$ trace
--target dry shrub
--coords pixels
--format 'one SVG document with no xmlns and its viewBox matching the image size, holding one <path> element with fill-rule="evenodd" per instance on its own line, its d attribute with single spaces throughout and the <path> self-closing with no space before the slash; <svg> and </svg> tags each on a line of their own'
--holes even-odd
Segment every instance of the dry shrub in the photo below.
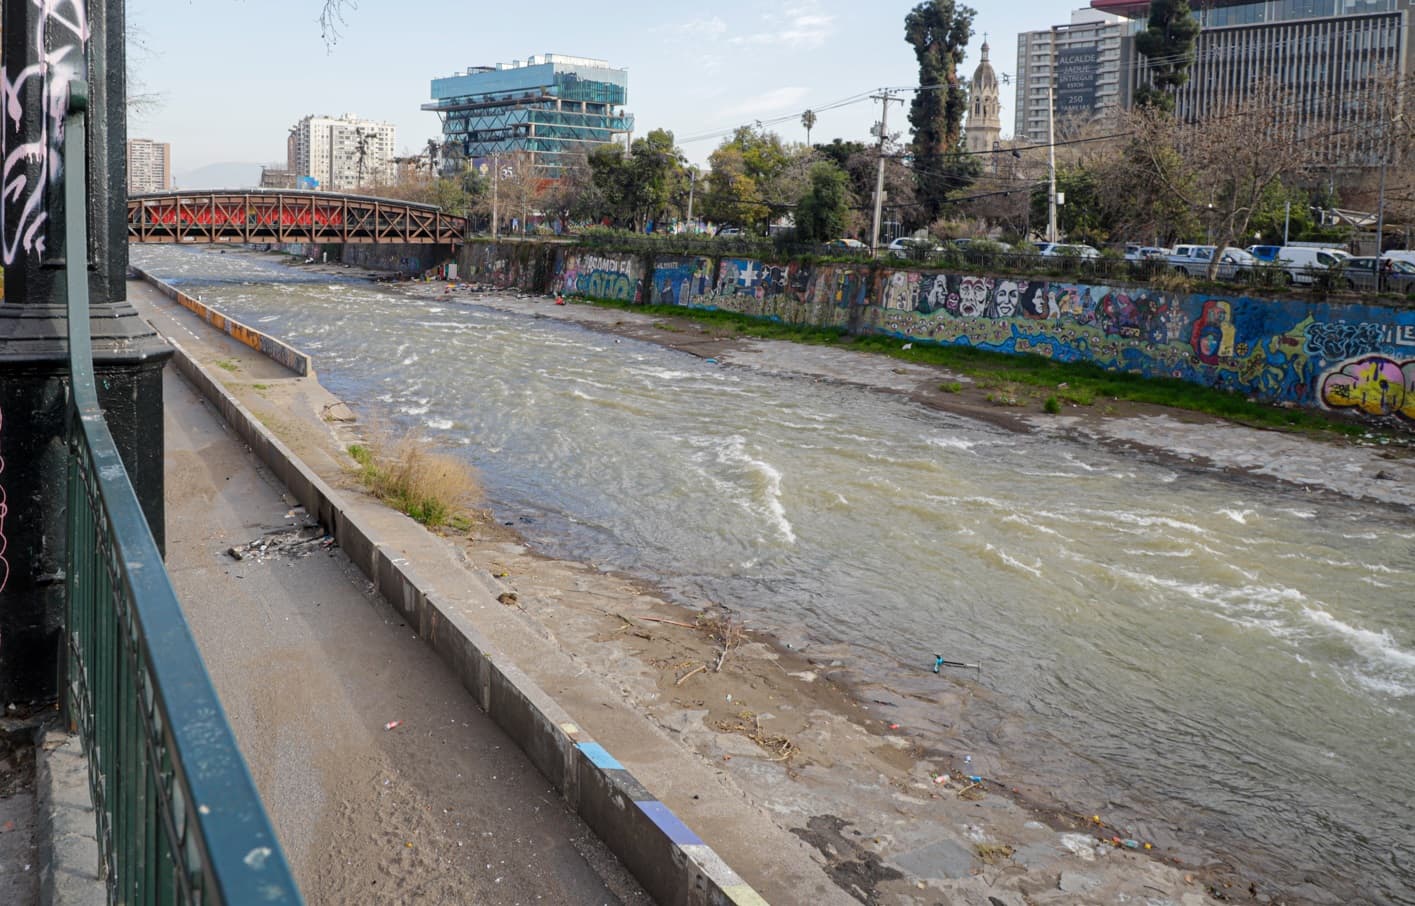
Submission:
<svg viewBox="0 0 1415 906">
<path fill-rule="evenodd" d="M 470 526 L 472 509 L 484 494 L 474 468 L 456 456 L 439 450 L 415 430 L 393 441 L 377 440 L 367 445 L 351 445 L 349 452 L 359 466 L 359 479 L 376 496 L 423 524 L 434 528 L 446 525 L 461 528 Z"/>
</svg>

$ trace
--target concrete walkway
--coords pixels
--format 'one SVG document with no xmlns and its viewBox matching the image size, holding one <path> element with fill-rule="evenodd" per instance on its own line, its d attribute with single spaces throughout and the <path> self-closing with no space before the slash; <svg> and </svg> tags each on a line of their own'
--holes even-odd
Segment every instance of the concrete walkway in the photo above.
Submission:
<svg viewBox="0 0 1415 906">
<path fill-rule="evenodd" d="M 165 380 L 168 568 L 227 713 L 303 892 L 310 903 L 648 903 L 646 895 L 503 733 L 481 712 L 455 679 L 337 549 L 326 546 L 279 486 L 185 381 L 169 368 Z M 227 551 L 262 538 L 273 544 L 238 561 Z M 186 332 L 169 321 L 158 328 L 184 342 Z M 227 338 L 209 335 L 202 342 L 225 343 Z M 271 362 L 271 380 L 283 377 Z"/>
</svg>

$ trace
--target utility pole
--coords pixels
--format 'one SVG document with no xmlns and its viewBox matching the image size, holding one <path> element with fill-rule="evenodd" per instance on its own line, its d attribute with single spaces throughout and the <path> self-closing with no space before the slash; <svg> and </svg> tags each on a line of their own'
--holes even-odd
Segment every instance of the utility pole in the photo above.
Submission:
<svg viewBox="0 0 1415 906">
<path fill-rule="evenodd" d="M 690 183 L 690 192 L 687 209 L 686 220 L 691 229 L 694 223 L 693 218 L 693 211 L 694 197 L 696 174 L 697 172 L 695 167 L 689 167 Z"/>
<path fill-rule="evenodd" d="M 878 255 L 882 208 L 884 193 L 885 145 L 888 134 L 887 127 L 888 104 L 895 99 L 890 89 L 882 89 L 880 94 L 871 96 L 871 99 L 882 101 L 882 116 L 879 124 L 878 147 L 879 158 L 873 212 L 871 248 L 872 255 Z M 903 99 L 897 99 L 901 104 Z"/>
<path fill-rule="evenodd" d="M 499 155 L 494 151 L 493 156 L 493 187 L 492 210 L 492 227 L 491 229 L 493 240 L 499 236 L 498 209 L 498 191 L 500 171 L 499 160 Z"/>
<path fill-rule="evenodd" d="M 1046 240 L 1053 243 L 1058 241 L 1058 225 L 1054 122 L 1055 118 L 1055 92 L 1058 30 L 1054 25 L 1051 30 L 1049 77 L 1048 82 L 1048 164 L 1049 178 L 1048 201 L 1048 222 Z"/>
</svg>

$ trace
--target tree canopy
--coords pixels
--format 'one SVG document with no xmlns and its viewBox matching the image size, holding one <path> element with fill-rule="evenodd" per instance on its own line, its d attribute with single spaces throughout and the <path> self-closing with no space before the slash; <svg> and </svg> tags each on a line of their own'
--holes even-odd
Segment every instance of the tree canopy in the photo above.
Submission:
<svg viewBox="0 0 1415 906">
<path fill-rule="evenodd" d="M 811 165 L 809 172 L 809 188 L 799 201 L 795 220 L 798 237 L 804 240 L 824 242 L 839 238 L 845 230 L 850 194 L 847 174 L 832 161 L 820 160 Z"/>
<path fill-rule="evenodd" d="M 1149 69 L 1149 84 L 1140 85 L 1134 93 L 1137 106 L 1152 106 L 1170 112 L 1174 106 L 1174 94 L 1188 79 L 1196 40 L 1200 27 L 1190 8 L 1188 0 L 1152 0 L 1147 29 L 1136 36 L 1136 48 L 1146 59 Z"/>
<path fill-rule="evenodd" d="M 913 46 L 918 63 L 920 90 L 916 92 L 909 111 L 909 120 L 913 130 L 911 149 L 917 175 L 918 201 L 924 216 L 930 222 L 938 217 L 946 203 L 948 194 L 969 184 L 977 175 L 976 162 L 961 149 L 962 123 L 968 100 L 965 84 L 957 75 L 967 44 L 973 33 L 974 10 L 951 0 L 929 0 L 919 4 L 905 18 L 905 38 Z"/>
</svg>

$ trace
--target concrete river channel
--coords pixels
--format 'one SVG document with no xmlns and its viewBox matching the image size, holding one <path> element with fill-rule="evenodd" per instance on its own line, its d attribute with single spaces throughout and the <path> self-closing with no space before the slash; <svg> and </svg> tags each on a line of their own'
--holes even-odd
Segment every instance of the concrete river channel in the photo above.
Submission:
<svg viewBox="0 0 1415 906">
<path fill-rule="evenodd" d="M 480 472 L 493 509 L 544 553 L 643 577 L 684 602 L 716 600 L 793 646 L 828 652 L 860 680 L 901 692 L 901 722 L 941 741 L 959 730 L 939 725 L 927 704 L 934 653 L 984 664 L 981 695 L 965 715 L 977 760 L 1044 790 L 1073 811 L 1121 816 L 1158 845 L 1227 860 L 1302 902 L 1415 904 L 1415 513 L 1087 444 L 1007 431 L 868 389 L 721 365 L 673 350 L 479 305 L 473 297 L 436 300 L 361 281 L 304 273 L 269 256 L 169 247 L 133 247 L 134 262 L 211 304 L 312 354 L 322 382 L 367 418 L 414 427 L 460 451 Z"/>
</svg>

